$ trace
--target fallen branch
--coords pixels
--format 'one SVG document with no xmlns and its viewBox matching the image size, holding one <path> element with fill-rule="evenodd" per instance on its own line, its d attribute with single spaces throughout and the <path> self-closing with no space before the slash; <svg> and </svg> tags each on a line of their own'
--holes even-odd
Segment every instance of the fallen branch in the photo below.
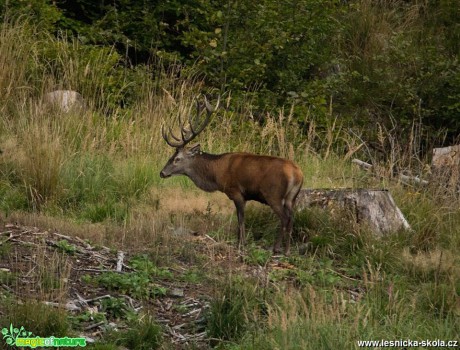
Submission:
<svg viewBox="0 0 460 350">
<path fill-rule="evenodd" d="M 330 268 L 327 268 L 325 269 L 333 273 L 334 273 L 343 278 L 353 281 L 358 281 L 358 282 L 362 280 L 354 278 L 353 278 L 343 274 Z"/>
<path fill-rule="evenodd" d="M 126 272 L 122 271 L 117 271 L 110 269 L 105 269 L 87 268 L 76 268 L 72 267 L 72 269 L 76 271 L 91 272 L 103 273 L 106 272 L 114 272 L 122 274 Z"/>
<path fill-rule="evenodd" d="M 116 270 L 118 272 L 122 272 L 123 264 L 123 262 L 125 254 L 123 251 L 118 251 L 117 257 L 117 261 Z"/>
<path fill-rule="evenodd" d="M 84 328 L 84 331 L 88 331 L 98 327 L 105 324 L 105 322 L 104 321 L 100 321 L 100 322 L 90 325 Z"/>
<path fill-rule="evenodd" d="M 0 242 L 0 246 L 7 242 L 11 240 L 14 240 L 12 239 L 18 236 L 11 236 L 6 239 Z"/>
<path fill-rule="evenodd" d="M 70 241 L 73 239 L 70 237 L 62 234 L 56 233 L 58 232 L 53 232 L 53 236 L 54 235 L 61 238 L 68 240 L 66 241 Z"/>
<path fill-rule="evenodd" d="M 370 170 L 374 167 L 370 164 L 365 162 L 358 159 L 353 159 L 352 162 L 353 163 L 358 165 L 363 168 L 367 170 Z"/>
<path fill-rule="evenodd" d="M 420 178 L 416 176 L 410 176 L 402 174 L 398 174 L 398 178 L 404 183 L 409 184 L 416 184 L 424 186 L 429 184 L 429 182 Z M 366 170 L 371 171 L 375 168 L 373 165 L 358 159 L 354 159 L 353 158 L 352 163 L 356 164 L 362 168 Z"/>
<path fill-rule="evenodd" d="M 81 307 L 77 306 L 73 301 L 70 301 L 63 305 L 63 304 L 58 303 L 54 302 L 50 302 L 44 301 L 43 303 L 46 305 L 56 307 L 62 307 L 69 311 L 81 311 Z"/>
<path fill-rule="evenodd" d="M 82 244 L 86 246 L 85 248 L 88 250 L 92 251 L 95 248 L 86 241 L 77 236 L 75 236 L 75 239 Z"/>
<path fill-rule="evenodd" d="M 0 246 L 9 241 L 15 241 L 13 242 L 19 241 L 18 237 L 19 238 L 24 235 L 28 233 L 30 233 L 33 231 L 25 231 L 20 233 L 16 235 L 13 235 L 12 231 L 8 234 L 10 234 L 10 236 L 1 242 L 0 241 Z"/>
<path fill-rule="evenodd" d="M 215 243 L 216 243 L 216 240 L 207 234 L 204 234 L 205 237 Z"/>
<path fill-rule="evenodd" d="M 415 176 L 409 176 L 401 174 L 399 174 L 399 178 L 402 182 L 410 184 L 413 183 L 424 186 L 428 185 L 430 183 L 426 180 L 420 179 L 419 177 Z"/>
<path fill-rule="evenodd" d="M 0 283 L 0 287 L 1 286 L 9 292 L 12 293 L 14 292 L 13 289 L 12 289 L 8 286 L 7 285 L 2 283 L 1 285 Z"/>
<path fill-rule="evenodd" d="M 85 303 L 91 303 L 99 300 L 108 298 L 112 298 L 112 296 L 108 294 L 100 296 L 93 298 L 84 300 L 87 302 Z"/>
</svg>

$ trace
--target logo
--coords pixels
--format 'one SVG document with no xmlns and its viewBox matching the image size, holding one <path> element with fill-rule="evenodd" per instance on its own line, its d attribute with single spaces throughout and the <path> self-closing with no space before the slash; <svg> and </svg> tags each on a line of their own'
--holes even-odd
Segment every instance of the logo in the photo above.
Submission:
<svg viewBox="0 0 460 350">
<path fill-rule="evenodd" d="M 22 326 L 19 328 L 15 328 L 11 323 L 9 328 L 3 328 L 1 332 L 6 343 L 11 346 L 22 347 L 29 347 L 34 349 L 38 347 L 86 347 L 86 338 L 72 338 L 68 337 L 58 338 L 53 336 L 45 338 L 36 336 L 34 337 L 32 333 L 28 331 Z"/>
</svg>

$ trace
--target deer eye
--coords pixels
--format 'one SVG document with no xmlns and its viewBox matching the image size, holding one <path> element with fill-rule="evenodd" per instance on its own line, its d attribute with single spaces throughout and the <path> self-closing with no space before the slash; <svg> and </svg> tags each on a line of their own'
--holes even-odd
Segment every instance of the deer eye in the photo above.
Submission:
<svg viewBox="0 0 460 350">
<path fill-rule="evenodd" d="M 175 158 L 173 162 L 174 163 L 176 163 L 180 161 L 180 158 Z"/>
</svg>

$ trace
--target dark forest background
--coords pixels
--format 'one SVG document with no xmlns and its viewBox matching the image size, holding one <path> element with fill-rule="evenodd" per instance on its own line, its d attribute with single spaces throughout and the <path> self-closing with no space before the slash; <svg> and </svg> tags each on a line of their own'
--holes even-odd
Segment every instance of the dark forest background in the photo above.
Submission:
<svg viewBox="0 0 460 350">
<path fill-rule="evenodd" d="M 110 1 L 75 0 L 57 1 L 34 0 L 1 0 L 3 21 L 22 19 L 52 35 L 78 41 L 90 56 L 103 49 L 115 50 L 113 66 L 106 76 L 115 90 L 119 89 L 120 77 L 131 83 L 110 102 L 121 107 L 129 106 L 139 93 L 136 79 L 144 72 L 154 79 L 159 61 L 163 67 L 179 67 L 204 77 L 207 86 L 222 92 L 231 92 L 234 104 L 243 99 L 252 105 L 253 115 L 263 122 L 264 114 L 282 106 L 294 106 L 294 115 L 300 123 L 313 117 L 318 125 L 327 125 L 334 118 L 349 127 L 358 127 L 365 131 L 363 137 L 370 141 L 376 138 L 376 126 L 397 132 L 403 138 L 416 123 L 425 137 L 438 137 L 438 143 L 450 144 L 456 141 L 460 130 L 460 65 L 458 59 L 460 40 L 460 6 L 457 0 L 405 0 L 375 1 L 303 0 L 275 1 L 230 0 Z M 41 53 L 50 63 L 57 50 L 50 47 Z"/>
</svg>

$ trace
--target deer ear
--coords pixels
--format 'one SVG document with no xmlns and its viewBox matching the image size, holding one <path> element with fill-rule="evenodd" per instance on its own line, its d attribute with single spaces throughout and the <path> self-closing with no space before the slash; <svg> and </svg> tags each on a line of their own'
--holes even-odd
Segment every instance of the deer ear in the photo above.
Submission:
<svg viewBox="0 0 460 350">
<path fill-rule="evenodd" d="M 189 149 L 189 153 L 194 156 L 194 155 L 199 154 L 201 150 L 200 149 L 200 144 L 197 144 L 193 146 Z"/>
</svg>

